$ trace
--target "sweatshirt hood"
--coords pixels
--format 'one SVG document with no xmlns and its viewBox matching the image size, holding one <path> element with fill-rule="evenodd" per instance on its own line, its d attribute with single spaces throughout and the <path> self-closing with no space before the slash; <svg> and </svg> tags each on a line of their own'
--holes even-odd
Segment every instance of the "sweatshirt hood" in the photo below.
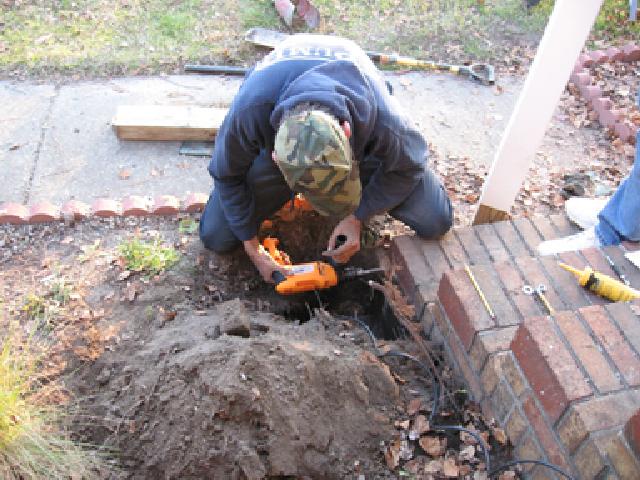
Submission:
<svg viewBox="0 0 640 480">
<path fill-rule="evenodd" d="M 298 77 L 282 92 L 270 117 L 270 123 L 276 131 L 284 114 L 298 105 L 304 103 L 314 103 L 325 107 L 341 122 L 348 121 L 352 128 L 352 135 L 350 140 L 356 160 L 362 159 L 365 145 L 370 137 L 376 122 L 377 105 L 374 91 L 369 81 L 352 62 L 337 60 L 314 67 Z"/>
</svg>

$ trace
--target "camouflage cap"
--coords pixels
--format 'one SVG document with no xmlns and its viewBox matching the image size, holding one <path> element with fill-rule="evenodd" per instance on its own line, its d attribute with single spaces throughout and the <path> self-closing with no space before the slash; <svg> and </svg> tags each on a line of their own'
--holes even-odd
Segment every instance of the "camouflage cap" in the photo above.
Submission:
<svg viewBox="0 0 640 480">
<path fill-rule="evenodd" d="M 348 139 L 337 121 L 327 113 L 317 110 L 308 110 L 285 119 L 278 129 L 275 140 L 275 151 L 277 163 L 291 189 L 302 194 L 320 214 L 328 216 L 345 216 L 353 212 L 360 202 L 361 188 L 358 169 L 355 165 Z"/>
</svg>

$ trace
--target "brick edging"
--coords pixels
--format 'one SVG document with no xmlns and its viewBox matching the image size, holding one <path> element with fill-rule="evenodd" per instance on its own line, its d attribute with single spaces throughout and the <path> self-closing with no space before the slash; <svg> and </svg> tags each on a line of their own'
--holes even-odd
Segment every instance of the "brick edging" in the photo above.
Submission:
<svg viewBox="0 0 640 480">
<path fill-rule="evenodd" d="M 624 113 L 616 109 L 611 100 L 603 95 L 602 91 L 598 85 L 594 84 L 593 79 L 588 69 L 592 65 L 615 61 L 630 62 L 640 60 L 640 46 L 630 43 L 621 48 L 613 47 L 608 49 L 591 51 L 580 55 L 574 67 L 570 80 L 578 89 L 581 95 L 597 114 L 599 123 L 604 127 L 610 129 L 623 142 L 633 143 L 639 128 L 624 118 Z"/>
<path fill-rule="evenodd" d="M 39 202 L 30 206 L 11 202 L 0 204 L 0 225 L 5 224 L 21 225 L 47 223 L 63 220 L 81 220 L 93 217 L 160 216 L 175 215 L 181 213 L 194 213 L 202 211 L 208 199 L 208 194 L 194 192 L 181 199 L 172 195 L 159 195 L 152 198 L 132 195 L 119 200 L 107 198 L 100 198 L 94 201 L 91 205 L 77 200 L 71 200 L 61 205 L 56 205 L 46 201 Z"/>
</svg>

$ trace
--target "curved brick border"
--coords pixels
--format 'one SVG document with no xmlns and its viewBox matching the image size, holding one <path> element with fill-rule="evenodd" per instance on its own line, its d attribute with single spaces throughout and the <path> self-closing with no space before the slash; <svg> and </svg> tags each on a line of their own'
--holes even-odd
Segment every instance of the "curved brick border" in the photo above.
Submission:
<svg viewBox="0 0 640 480">
<path fill-rule="evenodd" d="M 202 211 L 210 195 L 203 193 L 190 193 L 181 201 L 178 197 L 171 195 L 160 195 L 154 198 L 150 198 L 138 196 L 128 196 L 121 201 L 105 198 L 96 199 L 92 205 L 76 200 L 71 200 L 60 206 L 45 201 L 37 203 L 29 207 L 21 204 L 9 202 L 0 205 L 0 224 L 12 224 L 17 225 L 53 222 L 63 220 L 82 220 L 92 216 L 99 217 L 134 216 L 173 215 L 180 213 L 193 213 Z"/>
<path fill-rule="evenodd" d="M 640 60 L 640 46 L 631 43 L 621 48 L 612 47 L 606 50 L 597 50 L 580 55 L 569 81 L 576 86 L 582 95 L 597 114 L 598 120 L 602 126 L 611 130 L 621 141 L 632 143 L 638 133 L 638 127 L 624 118 L 624 113 L 614 108 L 613 102 L 609 98 L 604 97 L 600 87 L 594 84 L 593 78 L 588 69 L 591 65 L 617 61 L 630 62 Z"/>
</svg>

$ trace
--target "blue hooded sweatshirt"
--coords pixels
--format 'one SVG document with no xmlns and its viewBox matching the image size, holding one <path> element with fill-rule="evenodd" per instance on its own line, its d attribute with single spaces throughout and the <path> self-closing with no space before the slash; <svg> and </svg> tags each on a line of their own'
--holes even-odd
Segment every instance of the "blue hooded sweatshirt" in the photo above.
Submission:
<svg viewBox="0 0 640 480">
<path fill-rule="evenodd" d="M 423 175 L 428 153 L 426 141 L 406 117 L 401 114 L 398 103 L 389 93 L 382 77 L 366 54 L 355 43 L 342 38 L 298 33 L 282 43 L 250 72 L 239 90 L 217 135 L 209 171 L 219 192 L 223 210 L 232 231 L 239 240 L 244 241 L 257 236 L 256 226 L 252 221 L 254 205 L 253 196 L 246 182 L 246 175 L 261 150 L 273 151 L 276 130 L 284 113 L 302 103 L 312 103 L 324 106 L 341 122 L 349 121 L 352 132 L 350 142 L 355 160 L 361 169 L 374 165 L 375 171 L 363 187 L 360 204 L 354 213 L 359 220 L 365 221 L 372 216 L 389 211 L 404 201 L 414 189 Z"/>
</svg>

